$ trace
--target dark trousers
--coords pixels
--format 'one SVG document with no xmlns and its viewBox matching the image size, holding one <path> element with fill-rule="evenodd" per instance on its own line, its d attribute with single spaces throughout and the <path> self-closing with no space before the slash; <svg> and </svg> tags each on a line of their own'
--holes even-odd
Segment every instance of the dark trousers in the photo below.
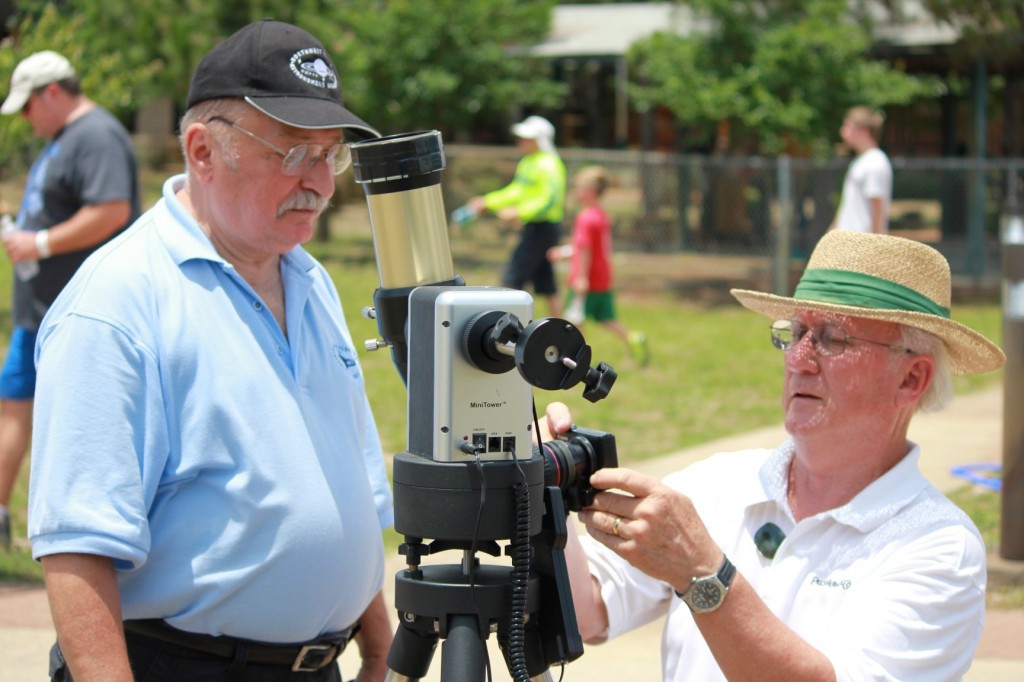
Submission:
<svg viewBox="0 0 1024 682">
<path fill-rule="evenodd" d="M 556 294 L 557 288 L 552 264 L 547 257 L 547 251 L 558 244 L 560 232 L 560 223 L 545 222 L 543 223 L 527 223 L 522 228 L 519 241 L 516 246 L 502 276 L 502 286 L 515 289 L 523 289 L 527 283 L 532 283 L 536 294 L 547 296 Z"/>
<path fill-rule="evenodd" d="M 233 661 L 126 631 L 129 662 L 136 682 L 341 682 L 341 675 L 336 662 L 320 670 L 311 672 L 292 672 L 288 666 L 253 663 L 245 660 L 244 652 L 241 648 Z M 50 674 L 52 682 L 73 682 L 73 678 L 65 663 L 58 645 L 54 643 L 50 655 Z"/>
</svg>

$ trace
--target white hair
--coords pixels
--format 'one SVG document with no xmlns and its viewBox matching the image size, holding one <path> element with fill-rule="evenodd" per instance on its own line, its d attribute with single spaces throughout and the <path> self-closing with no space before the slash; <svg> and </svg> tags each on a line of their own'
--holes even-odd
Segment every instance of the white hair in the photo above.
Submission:
<svg viewBox="0 0 1024 682">
<path fill-rule="evenodd" d="M 899 344 L 915 353 L 930 356 L 934 362 L 934 371 L 931 384 L 918 402 L 917 410 L 923 413 L 939 411 L 949 405 L 953 397 L 953 374 L 948 352 L 942 339 L 931 333 L 918 328 L 901 325 L 901 336 Z"/>
<path fill-rule="evenodd" d="M 186 175 L 191 176 L 187 154 L 185 150 L 185 134 L 189 127 L 196 123 L 206 123 L 216 116 L 221 116 L 229 120 L 234 120 L 240 117 L 248 109 L 248 105 L 242 100 L 235 98 L 221 98 L 201 102 L 188 109 L 182 117 L 179 124 L 179 143 L 182 149 L 184 159 Z M 210 126 L 211 134 L 220 146 L 226 163 L 233 170 L 237 168 L 238 154 L 233 137 L 224 125 Z"/>
</svg>

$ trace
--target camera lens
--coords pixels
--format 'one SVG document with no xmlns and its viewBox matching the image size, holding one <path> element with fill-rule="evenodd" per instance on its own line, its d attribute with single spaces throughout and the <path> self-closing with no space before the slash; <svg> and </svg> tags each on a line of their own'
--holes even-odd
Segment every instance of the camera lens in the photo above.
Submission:
<svg viewBox="0 0 1024 682">
<path fill-rule="evenodd" d="M 589 484 L 589 479 L 594 470 L 594 452 L 589 442 L 582 438 L 573 438 L 569 441 L 559 440 L 546 442 L 533 450 L 544 458 L 544 486 L 556 486 L 562 491 L 564 500 L 569 510 L 578 511 L 592 501 L 593 492 Z"/>
<path fill-rule="evenodd" d="M 570 444 L 564 441 L 550 441 L 535 449 L 544 457 L 544 481 L 546 486 L 557 486 L 564 491 L 576 478 L 576 466 Z"/>
</svg>

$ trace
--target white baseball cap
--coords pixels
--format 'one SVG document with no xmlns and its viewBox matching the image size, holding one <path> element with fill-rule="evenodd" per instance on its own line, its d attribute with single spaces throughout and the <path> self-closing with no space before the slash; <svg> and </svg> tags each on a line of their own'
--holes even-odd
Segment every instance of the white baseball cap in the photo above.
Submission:
<svg viewBox="0 0 1024 682">
<path fill-rule="evenodd" d="M 520 122 L 513 125 L 511 131 L 516 137 L 533 140 L 537 142 L 539 148 L 544 151 L 551 152 L 555 151 L 553 143 L 555 135 L 555 128 L 548 120 L 540 116 L 532 115 Z"/>
<path fill-rule="evenodd" d="M 12 75 L 10 92 L 0 109 L 0 114 L 14 114 L 21 111 L 33 91 L 51 83 L 76 76 L 73 68 L 66 58 L 56 52 L 47 50 L 35 53 L 21 61 L 16 67 Z"/>
</svg>

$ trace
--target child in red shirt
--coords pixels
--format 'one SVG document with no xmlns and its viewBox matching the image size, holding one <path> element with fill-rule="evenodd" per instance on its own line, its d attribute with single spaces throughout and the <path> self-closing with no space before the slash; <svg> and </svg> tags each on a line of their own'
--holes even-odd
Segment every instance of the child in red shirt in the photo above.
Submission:
<svg viewBox="0 0 1024 682">
<path fill-rule="evenodd" d="M 571 244 L 552 248 L 547 254 L 550 261 L 569 257 L 568 294 L 565 316 L 568 321 L 580 326 L 586 318 L 591 318 L 610 329 L 625 342 L 637 363 L 643 367 L 650 361 L 646 338 L 642 332 L 631 332 L 616 318 L 612 285 L 613 277 L 611 259 L 612 248 L 611 221 L 599 201 L 609 182 L 607 171 L 600 167 L 591 166 L 580 170 L 574 179 L 575 197 L 582 207 L 574 222 Z"/>
</svg>

